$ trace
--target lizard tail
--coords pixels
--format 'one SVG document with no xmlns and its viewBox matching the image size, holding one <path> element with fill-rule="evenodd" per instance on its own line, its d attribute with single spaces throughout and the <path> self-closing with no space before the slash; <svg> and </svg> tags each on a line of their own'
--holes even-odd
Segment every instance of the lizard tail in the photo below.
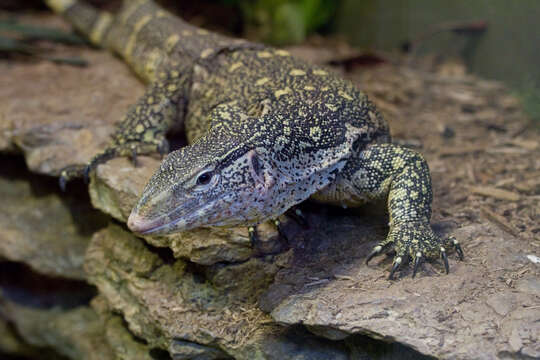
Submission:
<svg viewBox="0 0 540 360">
<path fill-rule="evenodd" d="M 82 1 L 74 0 L 45 0 L 45 3 L 56 12 L 60 14 L 76 27 L 75 28 L 87 37 L 95 45 L 105 47 L 104 39 L 106 34 L 114 26 L 114 17 L 111 13 L 99 10 Z"/>
<path fill-rule="evenodd" d="M 156 64 L 166 58 L 168 52 L 172 51 L 176 45 L 180 46 L 179 36 L 177 32 L 185 28 L 189 28 L 193 31 L 193 27 L 174 17 L 159 7 L 150 0 L 125 0 L 121 9 L 115 14 L 100 10 L 88 4 L 83 0 L 44 0 L 48 6 L 61 15 L 94 44 L 100 47 L 109 49 L 124 58 L 134 71 L 145 81 L 153 80 Z M 190 59 L 186 59 L 188 64 L 193 61 Z"/>
<path fill-rule="evenodd" d="M 203 55 L 211 53 L 215 50 L 229 46 L 236 46 L 230 39 L 199 29 L 174 16 L 160 7 L 151 0 L 125 0 L 121 9 L 114 14 L 97 9 L 81 0 L 44 0 L 48 6 L 61 15 L 94 44 L 112 51 L 124 58 L 134 71 L 145 81 L 150 82 L 154 80 L 157 69 L 161 67 L 173 53 L 178 63 L 183 64 L 183 69 L 187 71 L 193 62 Z"/>
</svg>

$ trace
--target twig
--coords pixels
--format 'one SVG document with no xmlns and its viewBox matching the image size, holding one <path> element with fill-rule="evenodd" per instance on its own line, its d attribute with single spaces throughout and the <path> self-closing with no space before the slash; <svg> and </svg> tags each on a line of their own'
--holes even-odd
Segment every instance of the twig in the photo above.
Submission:
<svg viewBox="0 0 540 360">
<path fill-rule="evenodd" d="M 481 210 L 487 219 L 491 221 L 510 234 L 517 237 L 518 235 L 517 231 L 507 222 L 505 218 L 497 214 L 486 208 L 482 208 Z"/>
<path fill-rule="evenodd" d="M 519 201 L 522 197 L 517 193 L 492 187 L 487 187 L 471 186 L 469 188 L 472 193 L 501 200 L 512 201 Z"/>
</svg>

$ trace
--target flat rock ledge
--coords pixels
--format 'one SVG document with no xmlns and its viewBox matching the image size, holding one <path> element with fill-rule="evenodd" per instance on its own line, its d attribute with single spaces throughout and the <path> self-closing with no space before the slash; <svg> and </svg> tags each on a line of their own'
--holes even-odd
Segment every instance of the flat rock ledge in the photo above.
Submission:
<svg viewBox="0 0 540 360">
<path fill-rule="evenodd" d="M 97 171 L 92 176 L 89 190 L 93 206 L 120 221 L 125 222 L 142 191 L 144 186 L 159 164 L 159 160 L 148 157 L 139 157 L 136 168 L 128 159 L 122 158 L 114 159 L 98 167 Z M 170 236 L 156 237 L 145 237 L 149 244 L 159 247 L 169 247 L 176 258 L 187 258 L 191 261 L 204 265 L 209 265 L 219 262 L 236 262 L 248 260 L 253 252 L 246 228 L 236 228 L 230 229 L 215 228 L 211 229 L 199 229 Z M 258 234 L 264 247 L 270 250 L 278 245 L 278 234 L 276 229 L 266 224 L 258 228 Z"/>
<path fill-rule="evenodd" d="M 316 334 L 332 339 L 343 339 L 352 334 L 365 334 L 385 341 L 398 341 L 411 347 L 419 352 L 441 358 L 496 358 L 518 353 L 525 357 L 535 358 L 539 356 L 540 313 L 539 308 L 540 282 L 524 253 L 514 250 L 519 248 L 519 240 L 507 235 L 494 226 L 475 224 L 457 229 L 453 234 L 467 244 L 473 244 L 482 241 L 494 245 L 498 243 L 509 250 L 507 255 L 501 257 L 498 246 L 481 247 L 474 255 L 483 259 L 477 263 L 474 259 L 453 265 L 452 274 L 401 278 L 399 284 L 391 283 L 383 278 L 371 278 L 361 257 L 346 267 L 339 266 L 328 270 L 323 284 L 308 287 L 301 281 L 291 281 L 292 275 L 287 270 L 286 282 L 275 282 L 272 286 L 282 299 L 271 311 L 272 318 L 280 324 L 289 325 L 302 323 Z M 502 271 L 513 271 L 515 278 L 511 287 L 499 277 Z"/>
<path fill-rule="evenodd" d="M 448 64 L 424 64 L 420 70 L 398 65 L 381 65 L 344 74 L 372 97 L 392 124 L 393 136 L 421 149 L 432 168 L 435 198 L 433 223 L 437 234 L 459 238 L 466 255 L 462 263 L 451 252 L 449 275 L 444 274 L 441 262 L 425 263 L 414 280 L 409 267 L 404 266 L 395 282 L 386 279 L 392 258 L 381 256 L 365 266 L 365 259 L 372 247 L 386 236 L 385 217 L 374 214 L 372 208 L 348 211 L 308 203 L 304 210 L 310 225 L 307 230 L 284 217 L 287 245 L 270 224 L 260 225 L 261 249 L 252 249 L 245 229 L 201 229 L 172 236 L 139 238 L 129 232 L 124 224 L 145 183 L 159 164 L 159 158 L 140 157 L 135 168 L 127 159 L 117 158 L 99 166 L 92 174 L 88 190 L 81 182 L 70 183 L 67 195 L 57 191 L 54 178 L 66 165 L 82 165 L 104 147 L 117 122 L 144 89 L 122 63 L 107 53 L 89 49 L 69 49 L 58 46 L 57 55 L 76 54 L 88 59 L 92 65 L 83 69 L 44 63 L 0 62 L 0 72 L 11 75 L 0 80 L 0 110 L 0 148 L 1 152 L 0 191 L 3 197 L 0 242 L 0 352 L 31 357 L 39 353 L 44 358 L 97 359 L 351 359 L 384 358 L 365 347 L 368 337 L 405 346 L 395 353 L 450 359 L 540 358 L 540 278 L 537 201 L 540 194 L 537 131 L 531 130 L 519 104 L 501 84 L 476 78 L 461 71 L 448 72 Z M 29 273 L 29 282 L 18 278 Z M 28 169 L 20 166 L 23 157 Z"/>
<path fill-rule="evenodd" d="M 90 206 L 84 187 L 72 188 L 67 194 L 61 194 L 56 179 L 38 176 L 27 171 L 21 159 L 14 159 L 0 155 L 1 166 L 0 173 L 0 195 L 2 202 L 0 209 L 0 257 L 12 261 L 25 263 L 38 272 L 49 275 L 78 280 L 84 280 L 86 276 L 83 270 L 84 255 L 93 233 L 108 223 L 107 217 Z"/>
<path fill-rule="evenodd" d="M 174 359 L 192 359 L 189 354 L 196 350 L 209 359 L 229 358 L 244 359 L 268 359 L 287 348 L 299 348 L 289 358 L 296 358 L 300 355 L 310 359 L 346 359 L 346 353 L 323 340 L 306 333 L 298 332 L 295 337 L 288 335 L 289 330 L 272 322 L 269 316 L 256 307 L 255 297 L 268 285 L 276 271 L 277 265 L 261 260 L 250 260 L 241 264 L 204 269 L 206 273 L 202 281 L 202 275 L 190 270 L 190 265 L 182 260 L 171 261 L 149 250 L 142 241 L 115 224 L 95 234 L 87 253 L 85 267 L 91 283 L 95 284 L 113 312 L 122 313 L 132 333 L 148 342 L 150 346 L 167 350 Z M 310 347 L 299 347 L 302 342 L 310 343 Z"/>
</svg>

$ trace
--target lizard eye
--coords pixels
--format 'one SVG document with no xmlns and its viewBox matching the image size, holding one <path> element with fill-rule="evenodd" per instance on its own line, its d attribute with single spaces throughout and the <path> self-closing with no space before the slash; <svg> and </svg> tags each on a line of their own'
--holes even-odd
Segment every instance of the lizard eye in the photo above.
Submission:
<svg viewBox="0 0 540 360">
<path fill-rule="evenodd" d="M 199 175 L 196 182 L 198 186 L 199 185 L 205 185 L 209 183 L 211 179 L 213 174 L 210 170 Z"/>
</svg>

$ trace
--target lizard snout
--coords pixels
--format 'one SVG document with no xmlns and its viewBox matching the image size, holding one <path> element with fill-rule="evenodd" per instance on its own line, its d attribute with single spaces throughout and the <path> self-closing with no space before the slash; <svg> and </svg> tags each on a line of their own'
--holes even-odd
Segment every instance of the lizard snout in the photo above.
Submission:
<svg viewBox="0 0 540 360">
<path fill-rule="evenodd" d="M 127 221 L 127 225 L 129 229 L 135 233 L 143 234 L 148 233 L 160 226 L 161 224 L 156 223 L 156 221 L 150 221 L 139 215 L 136 211 L 132 211 Z"/>
</svg>

